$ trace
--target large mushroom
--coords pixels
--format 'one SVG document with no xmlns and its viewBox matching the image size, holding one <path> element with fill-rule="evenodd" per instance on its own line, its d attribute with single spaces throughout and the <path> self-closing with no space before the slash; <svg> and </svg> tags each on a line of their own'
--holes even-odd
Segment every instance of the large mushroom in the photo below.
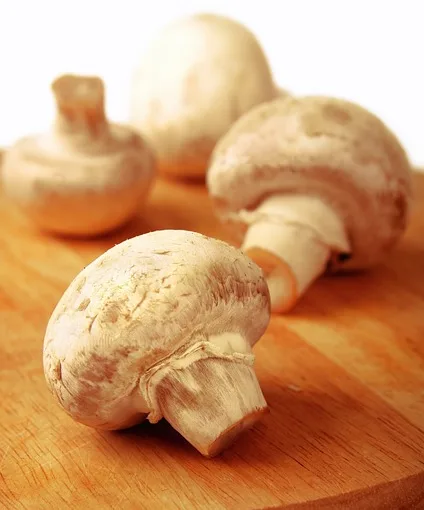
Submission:
<svg viewBox="0 0 424 510">
<path fill-rule="evenodd" d="M 111 430 L 126 428 L 147 419 L 154 424 L 163 417 L 205 456 L 213 456 L 228 446 L 244 430 L 261 418 L 267 407 L 253 368 L 254 357 L 251 348 L 264 333 L 270 319 L 270 305 L 268 289 L 262 270 L 240 251 L 222 242 L 193 232 L 168 230 L 149 233 L 126 241 L 110 249 L 84 269 L 72 282 L 57 305 L 49 321 L 44 342 L 44 369 L 47 382 L 53 394 L 69 415 L 79 422 L 95 428 Z"/>
<path fill-rule="evenodd" d="M 170 176 L 197 178 L 205 175 L 209 158 L 217 141 L 228 129 L 234 121 L 247 111 L 258 104 L 272 99 L 281 93 L 274 83 L 269 64 L 259 43 L 251 31 L 236 21 L 219 15 L 207 14 L 196 14 L 177 21 L 167 26 L 152 43 L 143 57 L 133 77 L 130 106 L 130 123 L 148 139 L 156 152 L 160 172 Z"/>
<path fill-rule="evenodd" d="M 331 272 L 367 268 L 379 262 L 396 243 L 406 228 L 411 194 L 411 170 L 406 153 L 393 133 L 373 114 L 361 107 L 348 101 L 326 97 L 302 97 L 273 100 L 256 108 L 239 119 L 218 144 L 212 158 L 207 178 L 208 188 L 222 220 L 234 224 L 244 251 L 265 270 L 269 284 L 273 311 L 288 311 L 309 285 L 326 270 Z"/>
<path fill-rule="evenodd" d="M 5 193 L 22 207 L 34 223 L 44 230 L 58 234 L 82 236 L 91 236 L 112 230 L 126 222 L 140 210 L 151 187 L 155 172 L 155 162 L 151 149 L 134 130 L 126 126 L 109 122 L 106 117 L 104 103 L 104 84 L 100 78 L 71 75 L 63 75 L 52 82 L 52 90 L 57 106 L 56 119 L 50 131 L 39 135 L 28 136 L 17 141 L 5 154 L 2 171 L 2 177 Z"/>
</svg>

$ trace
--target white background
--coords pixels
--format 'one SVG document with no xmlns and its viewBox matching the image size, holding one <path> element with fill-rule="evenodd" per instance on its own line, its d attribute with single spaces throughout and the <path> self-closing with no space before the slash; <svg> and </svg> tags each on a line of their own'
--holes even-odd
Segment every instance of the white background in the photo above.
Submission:
<svg viewBox="0 0 424 510">
<path fill-rule="evenodd" d="M 194 12 L 215 12 L 228 15 L 244 23 L 256 33 L 269 57 L 277 82 L 295 94 L 328 94 L 356 101 L 380 116 L 397 134 L 405 146 L 414 164 L 424 166 L 424 80 L 422 70 L 424 66 L 424 3 L 419 0 L 390 1 L 376 0 L 315 0 L 247 1 L 119 0 L 0 0 L 0 146 L 12 143 L 17 137 L 46 128 L 53 117 L 53 103 L 49 87 L 51 81 L 59 74 L 68 72 L 97 74 L 103 77 L 107 86 L 107 110 L 111 119 L 125 121 L 127 117 L 129 81 L 138 56 L 161 27 L 176 18 Z"/>
</svg>

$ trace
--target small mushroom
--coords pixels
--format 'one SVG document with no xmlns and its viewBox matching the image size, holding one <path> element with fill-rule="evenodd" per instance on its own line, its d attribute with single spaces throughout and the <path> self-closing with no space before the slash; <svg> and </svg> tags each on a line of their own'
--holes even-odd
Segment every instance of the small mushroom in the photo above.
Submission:
<svg viewBox="0 0 424 510">
<path fill-rule="evenodd" d="M 84 269 L 69 286 L 53 312 L 46 330 L 43 355 L 45 376 L 50 390 L 67 413 L 77 421 L 98 429 L 115 430 L 129 427 L 146 419 L 155 424 L 163 417 L 206 457 L 216 455 L 261 418 L 267 407 L 253 368 L 254 357 L 251 348 L 264 333 L 270 319 L 270 305 L 268 289 L 262 270 L 240 251 L 222 242 L 193 232 L 168 230 L 153 232 L 130 239 L 110 249 Z"/>
<path fill-rule="evenodd" d="M 52 90 L 57 106 L 56 119 L 50 132 L 20 139 L 5 154 L 2 171 L 2 177 L 5 193 L 18 203 L 39 228 L 58 234 L 84 236 L 90 236 L 113 230 L 130 219 L 142 206 L 153 182 L 155 166 L 152 151 L 135 131 L 128 127 L 108 122 L 104 106 L 104 84 L 100 78 L 65 75 L 56 79 L 52 84 Z"/>
<path fill-rule="evenodd" d="M 302 294 L 315 279 L 327 270 L 331 272 L 363 269 L 378 263 L 396 243 L 406 228 L 411 194 L 411 170 L 406 153 L 397 139 L 378 118 L 360 106 L 344 100 L 326 97 L 291 97 L 268 102 L 254 109 L 238 120 L 216 147 L 207 176 L 207 184 L 221 218 L 236 227 L 243 250 L 264 269 L 269 284 L 273 311 L 286 311 L 292 308 Z"/>
<path fill-rule="evenodd" d="M 237 118 L 257 104 L 273 99 L 280 93 L 273 81 L 271 70 L 260 44 L 252 33 L 240 23 L 222 16 L 209 14 L 196 14 L 177 21 L 167 26 L 151 44 L 135 72 L 132 82 L 130 120 L 131 124 L 147 137 L 156 152 L 160 172 L 171 176 L 197 178 L 205 176 L 208 161 L 215 144 Z"/>
</svg>

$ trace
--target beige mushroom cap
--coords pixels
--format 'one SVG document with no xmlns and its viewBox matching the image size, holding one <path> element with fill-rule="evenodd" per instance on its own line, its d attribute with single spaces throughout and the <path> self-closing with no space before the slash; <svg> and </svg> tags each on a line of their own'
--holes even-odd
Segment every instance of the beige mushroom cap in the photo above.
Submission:
<svg viewBox="0 0 424 510">
<path fill-rule="evenodd" d="M 296 193 L 318 197 L 331 206 L 343 218 L 352 252 L 350 258 L 343 255 L 331 264 L 331 270 L 363 268 L 377 263 L 386 252 L 394 246 L 406 227 L 411 196 L 411 169 L 406 153 L 393 133 L 374 115 L 360 106 L 344 100 L 326 97 L 293 97 L 271 101 L 257 107 L 239 119 L 217 145 L 212 158 L 207 178 L 208 187 L 223 219 L 230 219 L 239 224 L 241 235 L 245 229 L 243 212 L 254 209 L 263 200 L 273 194 L 291 194 Z"/>
<path fill-rule="evenodd" d="M 21 138 L 5 153 L 1 177 L 6 194 L 19 204 L 35 224 L 47 231 L 66 235 L 89 236 L 112 230 L 129 220 L 142 206 L 149 192 L 155 176 L 155 161 L 152 150 L 134 130 L 126 126 L 106 121 L 103 108 L 103 83 L 98 77 L 81 77 L 66 74 L 54 81 L 52 87 L 58 104 L 57 121 L 48 132 Z"/>
<path fill-rule="evenodd" d="M 245 27 L 232 19 L 212 14 L 197 14 L 177 21 L 166 27 L 149 48 L 135 73 L 132 84 L 130 120 L 132 125 L 147 137 L 157 153 L 160 170 L 167 174 L 182 176 L 204 176 L 210 155 L 217 141 L 242 114 L 258 104 L 276 97 L 277 92 L 269 65 L 262 49 L 254 35 Z"/>
<path fill-rule="evenodd" d="M 73 281 L 60 300 L 49 321 L 44 342 L 44 370 L 49 387 L 66 412 L 77 421 L 96 428 L 115 429 L 129 427 L 147 418 L 154 423 L 163 416 L 205 455 L 216 453 L 220 448 L 212 447 L 218 436 L 247 415 L 265 409 L 266 405 L 252 368 L 253 357 L 249 349 L 264 333 L 270 318 L 269 294 L 262 270 L 240 251 L 220 241 L 193 232 L 168 230 L 153 232 L 130 239 L 109 250 L 84 269 Z M 252 401 L 244 402 L 239 393 L 247 395 Z M 221 388 L 219 397 L 214 393 Z"/>
</svg>

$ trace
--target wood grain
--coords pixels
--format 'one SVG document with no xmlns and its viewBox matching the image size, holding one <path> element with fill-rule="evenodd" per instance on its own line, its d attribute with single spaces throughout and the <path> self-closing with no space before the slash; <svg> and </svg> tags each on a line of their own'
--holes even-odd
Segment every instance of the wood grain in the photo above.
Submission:
<svg viewBox="0 0 424 510">
<path fill-rule="evenodd" d="M 193 230 L 231 241 L 230 235 L 216 222 L 204 186 L 159 181 L 142 215 L 119 232 L 91 241 L 66 240 L 50 237 L 35 230 L 29 220 L 0 196 L 0 508 L 41 510 L 54 508 L 115 509 L 257 509 L 269 508 L 418 509 L 424 505 L 424 175 L 415 177 L 417 199 L 410 229 L 401 244 L 382 266 L 362 275 L 325 278 L 316 283 L 290 316 L 274 317 L 264 337 L 256 348 L 257 372 L 272 413 L 219 458 L 205 460 L 164 422 L 154 426 L 145 423 L 128 431 L 117 433 L 98 432 L 72 422 L 52 400 L 44 382 L 41 353 L 45 325 L 56 303 L 74 275 L 105 250 L 128 237 L 155 229 L 172 228 Z"/>
<path fill-rule="evenodd" d="M 424 484 L 424 474 L 420 473 L 406 478 L 402 480 L 390 482 L 365 489 L 348 493 L 344 495 L 303 503 L 286 506 L 273 507 L 273 510 L 336 510 L 341 508 L 344 510 L 365 510 L 412 509 L 419 510 L 424 508 L 424 497 L 422 488 Z"/>
</svg>

